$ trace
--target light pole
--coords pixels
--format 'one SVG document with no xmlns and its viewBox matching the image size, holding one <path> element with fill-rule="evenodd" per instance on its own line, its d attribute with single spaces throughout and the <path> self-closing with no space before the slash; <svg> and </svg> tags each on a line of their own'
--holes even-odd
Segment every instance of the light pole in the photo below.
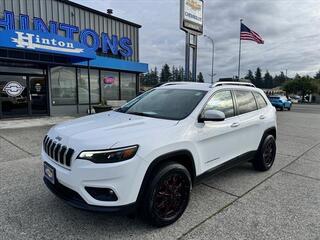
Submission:
<svg viewBox="0 0 320 240">
<path fill-rule="evenodd" d="M 204 37 L 208 38 L 212 43 L 212 65 L 211 78 L 211 82 L 213 85 L 214 70 L 214 64 L 215 48 L 215 44 L 213 38 L 207 35 L 204 35 Z"/>
</svg>

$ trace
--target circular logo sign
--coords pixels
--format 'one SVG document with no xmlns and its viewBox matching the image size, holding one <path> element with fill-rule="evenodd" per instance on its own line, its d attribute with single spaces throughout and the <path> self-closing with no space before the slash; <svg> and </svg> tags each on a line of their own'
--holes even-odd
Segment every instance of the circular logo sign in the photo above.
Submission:
<svg viewBox="0 0 320 240">
<path fill-rule="evenodd" d="M 115 82 L 115 78 L 113 77 L 105 77 L 104 79 L 104 83 L 107 84 L 113 84 Z"/>
<path fill-rule="evenodd" d="M 3 89 L 4 93 L 5 91 L 7 95 L 13 97 L 17 97 L 21 95 L 25 88 L 25 87 L 20 84 L 21 83 L 14 81 L 10 81 L 12 82 L 8 82 Z"/>
</svg>

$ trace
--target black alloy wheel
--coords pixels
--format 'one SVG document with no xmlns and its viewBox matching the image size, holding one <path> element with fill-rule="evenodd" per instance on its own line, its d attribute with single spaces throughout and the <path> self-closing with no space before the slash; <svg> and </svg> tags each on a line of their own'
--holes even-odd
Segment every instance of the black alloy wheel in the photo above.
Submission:
<svg viewBox="0 0 320 240">
<path fill-rule="evenodd" d="M 190 191 L 190 186 L 188 178 L 184 175 L 174 173 L 170 174 L 160 181 L 157 187 L 154 192 L 154 200 L 153 209 L 158 216 L 163 219 L 169 220 L 176 217 L 178 213 L 182 211 L 183 206 L 185 206 L 188 200 L 188 196 Z"/>
<path fill-rule="evenodd" d="M 276 144 L 274 136 L 270 135 L 264 139 L 264 140 L 257 153 L 257 155 L 253 162 L 253 165 L 256 170 L 262 171 L 266 171 L 270 169 L 273 166 L 276 154 Z"/>
<path fill-rule="evenodd" d="M 190 174 L 187 169 L 183 166 L 179 164 L 175 163 L 171 163 L 165 165 L 160 169 L 152 180 L 147 191 L 145 198 L 144 210 L 144 214 L 147 220 L 153 225 L 157 227 L 161 227 L 166 226 L 173 223 L 181 217 L 185 210 L 188 204 L 192 185 Z"/>
<path fill-rule="evenodd" d="M 265 144 L 264 149 L 262 155 L 263 153 L 263 158 L 265 165 L 269 168 L 271 167 L 274 161 L 275 157 L 275 145 L 273 141 L 269 141 Z"/>
</svg>

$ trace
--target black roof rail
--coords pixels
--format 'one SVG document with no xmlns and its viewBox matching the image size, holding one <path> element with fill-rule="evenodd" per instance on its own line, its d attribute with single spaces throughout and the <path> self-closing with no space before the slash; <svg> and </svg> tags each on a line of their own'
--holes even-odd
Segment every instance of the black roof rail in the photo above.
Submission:
<svg viewBox="0 0 320 240">
<path fill-rule="evenodd" d="M 244 86 L 256 88 L 256 86 L 254 84 L 245 82 L 218 82 L 214 84 L 213 83 L 212 88 L 220 86 L 230 85 L 235 86 Z"/>
</svg>

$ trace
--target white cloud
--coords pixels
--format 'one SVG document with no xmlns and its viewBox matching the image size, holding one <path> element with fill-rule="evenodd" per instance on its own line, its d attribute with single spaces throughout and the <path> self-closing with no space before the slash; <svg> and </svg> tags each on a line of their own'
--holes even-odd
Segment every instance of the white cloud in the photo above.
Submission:
<svg viewBox="0 0 320 240">
<path fill-rule="evenodd" d="M 258 45 L 253 42 L 243 42 L 242 75 L 249 69 L 261 68 L 275 74 L 287 70 L 290 77 L 296 73 L 313 75 L 320 67 L 320 16 L 319 12 L 320 6 L 320 1 L 316 0 L 222 0 L 205 0 L 205 30 L 206 34 L 214 37 L 216 45 L 215 71 L 218 77 L 229 77 L 237 74 L 239 34 L 239 19 L 243 18 L 245 24 L 260 34 L 265 40 L 265 45 Z M 163 0 L 159 1 L 151 0 L 73 0 L 76 2 L 103 11 L 110 8 L 114 9 L 114 15 L 137 23 L 143 26 L 140 32 L 140 61 L 148 63 L 152 66 L 160 66 L 165 63 L 172 65 L 184 65 L 185 34 L 179 29 L 179 0 Z M 203 72 L 206 79 L 209 80 L 208 74 L 211 70 L 211 43 L 201 36 L 199 40 L 198 63 L 198 70 Z"/>
</svg>

